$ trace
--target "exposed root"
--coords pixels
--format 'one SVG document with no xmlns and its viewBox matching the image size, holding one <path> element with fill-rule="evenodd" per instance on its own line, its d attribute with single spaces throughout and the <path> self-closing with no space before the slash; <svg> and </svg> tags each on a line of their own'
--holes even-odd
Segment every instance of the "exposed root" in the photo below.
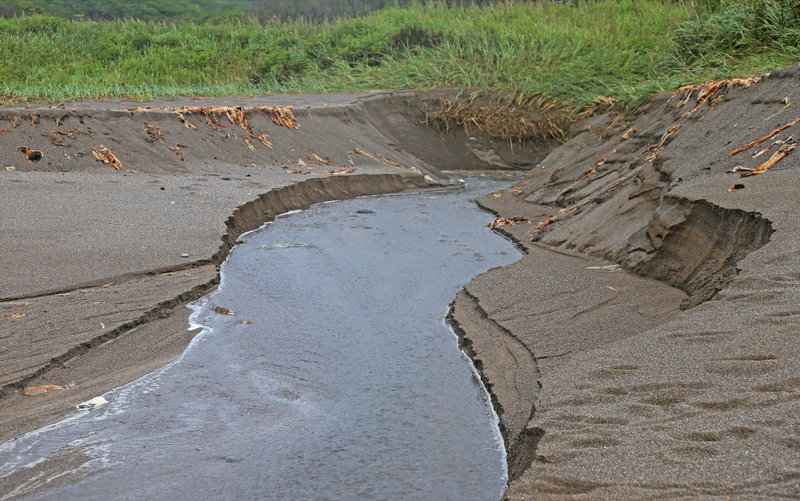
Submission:
<svg viewBox="0 0 800 501">
<path fill-rule="evenodd" d="M 258 133 L 254 135 L 254 138 L 264 145 L 269 149 L 273 149 L 273 145 L 269 137 L 266 133 Z"/>
<path fill-rule="evenodd" d="M 521 217 L 516 217 L 508 218 L 504 217 L 500 217 L 495 219 L 485 226 L 486 227 L 492 229 L 503 226 L 514 226 L 519 223 L 528 221 L 528 219 Z"/>
<path fill-rule="evenodd" d="M 348 151 L 348 154 L 357 154 L 366 156 L 384 165 L 412 171 L 418 173 L 420 173 L 419 169 L 401 164 L 379 153 L 371 151 L 362 147 L 353 141 L 355 148 L 352 150 Z"/>
<path fill-rule="evenodd" d="M 740 177 L 745 177 L 757 175 L 767 171 L 774 166 L 780 161 L 794 151 L 800 144 L 800 143 L 787 143 L 782 146 L 766 161 L 754 169 L 749 171 L 744 171 L 739 173 Z"/>
<path fill-rule="evenodd" d="M 541 239 L 545 232 L 550 226 L 566 217 L 577 214 L 584 206 L 594 203 L 599 204 L 606 200 L 614 191 L 641 171 L 642 167 L 641 165 L 628 174 L 623 176 L 596 195 L 588 197 L 579 202 L 560 210 L 558 215 L 552 216 L 546 220 L 538 223 L 536 227 L 531 230 L 530 237 L 530 242 L 535 242 Z"/>
<path fill-rule="evenodd" d="M 320 174 L 327 175 L 344 175 L 353 173 L 357 170 L 353 167 L 343 167 L 333 170 L 329 170 L 321 171 Z"/>
<path fill-rule="evenodd" d="M 42 159 L 43 158 L 43 154 L 40 150 L 30 149 L 25 146 L 18 146 L 17 150 L 24 154 L 26 158 L 29 162 L 34 163 Z"/>
<path fill-rule="evenodd" d="M 475 97 L 466 102 L 441 97 L 426 106 L 427 121 L 444 130 L 448 130 L 455 126 L 464 126 L 468 131 L 471 127 L 494 138 L 501 138 L 513 144 L 529 140 L 539 140 L 545 138 L 563 138 L 569 128 L 568 112 L 566 108 L 543 96 L 529 97 L 506 94 L 491 98 Z"/>
<path fill-rule="evenodd" d="M 198 129 L 187 119 L 187 115 L 201 115 L 207 125 L 219 133 L 227 127 L 220 119 L 224 116 L 230 124 L 238 126 L 250 136 L 242 138 L 251 151 L 256 151 L 251 139 L 254 139 L 270 149 L 274 148 L 269 135 L 263 132 L 254 132 L 248 118 L 247 112 L 255 110 L 266 112 L 274 124 L 294 130 L 299 128 L 299 124 L 290 107 L 252 106 L 253 107 L 229 106 L 185 107 L 150 107 L 113 110 L 127 112 L 170 111 L 176 114 L 187 128 Z M 152 137 L 151 131 L 146 126 L 145 130 Z"/>
<path fill-rule="evenodd" d="M 111 166 L 115 169 L 130 172 L 135 172 L 131 170 L 123 167 L 122 163 L 109 149 L 102 145 L 99 145 L 93 149 L 92 153 L 95 158 L 105 164 Z"/>
<path fill-rule="evenodd" d="M 800 116 L 794 120 L 782 126 L 777 128 L 768 134 L 753 141 L 745 145 L 730 152 L 730 155 L 733 156 L 738 154 L 747 150 L 772 138 L 781 132 L 800 123 Z"/>
<path fill-rule="evenodd" d="M 255 147 L 249 137 L 245 136 L 242 136 L 242 139 L 246 144 L 251 151 L 255 152 L 257 151 Z"/>
<path fill-rule="evenodd" d="M 164 136 L 163 132 L 159 127 L 148 124 L 145 124 L 143 129 L 150 138 L 160 143 L 164 143 Z"/>
<path fill-rule="evenodd" d="M 673 98 L 683 93 L 683 97 L 677 103 L 676 108 L 683 108 L 693 97 L 696 98 L 696 104 L 693 108 L 682 115 L 682 119 L 688 117 L 707 104 L 711 107 L 715 107 L 723 101 L 728 91 L 736 86 L 740 86 L 745 88 L 760 81 L 759 77 L 752 78 L 739 78 L 717 81 L 710 81 L 699 84 L 682 86 L 673 93 Z"/>
<path fill-rule="evenodd" d="M 320 163 L 320 164 L 327 165 L 330 163 L 330 159 L 326 157 L 321 157 L 318 152 L 312 149 L 308 150 L 308 151 L 310 160 L 314 160 Z"/>
<path fill-rule="evenodd" d="M 664 150 L 667 140 L 681 128 L 681 125 L 671 125 L 665 132 L 658 143 L 650 145 L 637 155 L 637 159 L 643 155 L 649 153 L 649 154 L 639 165 L 643 165 L 656 159 L 660 153 Z"/>
<path fill-rule="evenodd" d="M 293 113 L 292 109 L 289 107 L 261 107 L 261 109 L 267 113 L 275 124 L 291 129 L 295 129 L 299 128 L 298 122 Z"/>
<path fill-rule="evenodd" d="M 48 134 L 42 134 L 42 136 L 46 138 L 55 146 L 64 147 L 70 148 L 72 145 L 69 143 L 62 142 L 59 136 L 62 136 L 74 139 L 77 135 L 89 135 L 89 132 L 82 129 L 66 129 L 58 131 Z"/>
<path fill-rule="evenodd" d="M 623 133 L 620 139 L 623 141 L 627 140 L 636 132 L 635 128 L 631 127 L 627 131 Z"/>
<path fill-rule="evenodd" d="M 178 116 L 180 120 L 187 128 L 196 129 L 196 127 L 187 120 L 183 114 L 179 111 L 175 110 L 174 113 Z"/>
<path fill-rule="evenodd" d="M 575 190 L 585 182 L 591 180 L 595 175 L 599 169 L 601 167 L 614 155 L 619 151 L 619 148 L 616 148 L 609 153 L 601 158 L 591 166 L 583 176 L 569 186 L 563 193 L 569 193 Z"/>
</svg>

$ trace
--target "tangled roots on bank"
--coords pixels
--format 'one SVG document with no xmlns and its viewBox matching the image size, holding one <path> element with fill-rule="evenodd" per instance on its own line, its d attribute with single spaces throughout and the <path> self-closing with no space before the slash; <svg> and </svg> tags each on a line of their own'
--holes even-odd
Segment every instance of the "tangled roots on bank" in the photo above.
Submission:
<svg viewBox="0 0 800 501">
<path fill-rule="evenodd" d="M 467 99 L 458 97 L 453 99 L 443 96 L 428 103 L 425 109 L 427 122 L 436 128 L 447 131 L 457 126 L 461 126 L 468 130 L 472 129 L 494 138 L 500 138 L 512 144 L 520 144 L 526 141 L 548 139 L 552 138 L 561 139 L 567 135 L 571 122 L 571 114 L 568 108 L 542 96 L 527 97 L 520 94 L 508 93 L 501 93 L 492 96 L 474 95 Z"/>
</svg>

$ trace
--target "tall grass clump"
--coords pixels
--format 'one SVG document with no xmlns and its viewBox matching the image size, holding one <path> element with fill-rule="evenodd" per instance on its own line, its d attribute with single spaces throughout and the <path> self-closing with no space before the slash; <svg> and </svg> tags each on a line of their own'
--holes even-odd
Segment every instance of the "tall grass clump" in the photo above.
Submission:
<svg viewBox="0 0 800 501">
<path fill-rule="evenodd" d="M 747 72 L 800 63 L 800 0 L 729 0 L 715 5 L 708 15 L 685 21 L 680 25 L 675 37 L 678 57 L 685 64 L 703 67 L 724 74 Z"/>
</svg>

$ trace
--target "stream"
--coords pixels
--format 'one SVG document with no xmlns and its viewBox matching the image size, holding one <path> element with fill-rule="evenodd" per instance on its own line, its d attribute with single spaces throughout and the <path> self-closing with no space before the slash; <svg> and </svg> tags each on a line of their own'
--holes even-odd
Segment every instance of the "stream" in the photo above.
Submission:
<svg viewBox="0 0 800 501">
<path fill-rule="evenodd" d="M 33 499 L 277 499 L 384 499 L 499 500 L 507 482 L 504 446 L 487 392 L 444 318 L 457 291 L 476 275 L 522 257 L 513 244 L 484 227 L 493 217 L 477 208 L 472 200 L 509 183 L 472 177 L 461 191 L 372 197 L 316 205 L 305 211 L 286 214 L 243 237 L 222 267 L 222 283 L 216 292 L 193 305 L 192 323 L 204 328 L 178 360 L 157 372 L 103 395 L 110 403 L 0 445 L 0 478 L 46 460 L 63 460 L 64 470 L 55 477 L 30 479 L 10 493 L 0 493 L 0 500 L 30 495 Z M 229 308 L 231 315 L 214 311 L 215 307 Z"/>
</svg>

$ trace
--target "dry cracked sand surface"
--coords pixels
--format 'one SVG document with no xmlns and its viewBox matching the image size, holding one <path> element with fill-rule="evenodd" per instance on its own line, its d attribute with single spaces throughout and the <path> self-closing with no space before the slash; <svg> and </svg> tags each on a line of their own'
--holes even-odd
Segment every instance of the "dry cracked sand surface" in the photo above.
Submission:
<svg viewBox="0 0 800 501">
<path fill-rule="evenodd" d="M 699 497 L 797 497 L 800 493 L 800 384 L 800 307 L 800 239 L 797 189 L 800 172 L 796 147 L 800 70 L 790 67 L 759 80 L 703 85 L 654 98 L 633 116 L 599 115 L 583 123 L 570 140 L 542 159 L 541 151 L 515 152 L 473 131 L 474 141 L 462 130 L 434 133 L 423 123 L 426 94 L 400 93 L 279 97 L 147 105 L 109 103 L 0 109 L 0 151 L 11 170 L 0 171 L 3 273 L 0 277 L 0 380 L 3 386 L 0 439 L 7 439 L 66 415 L 70 405 L 145 373 L 173 359 L 191 338 L 183 305 L 216 286 L 216 268 L 240 234 L 283 211 L 334 198 L 434 187 L 441 171 L 486 167 L 485 158 L 512 168 L 539 163 L 515 188 L 479 202 L 499 216 L 527 218 L 515 225 L 498 227 L 527 251 L 524 260 L 477 277 L 456 298 L 450 318 L 492 392 L 509 451 L 509 499 Z M 244 127 L 235 113 L 173 110 L 184 104 L 190 108 L 225 105 L 249 107 Z M 103 143 L 130 173 L 95 159 L 91 152 Z M 290 107 L 300 127 L 293 129 L 262 107 Z M 26 398 L 20 389 L 31 384 L 74 386 Z M 44 152 L 36 163 L 27 160 L 19 145 Z M 59 134 L 80 127 L 85 133 Z"/>
</svg>

